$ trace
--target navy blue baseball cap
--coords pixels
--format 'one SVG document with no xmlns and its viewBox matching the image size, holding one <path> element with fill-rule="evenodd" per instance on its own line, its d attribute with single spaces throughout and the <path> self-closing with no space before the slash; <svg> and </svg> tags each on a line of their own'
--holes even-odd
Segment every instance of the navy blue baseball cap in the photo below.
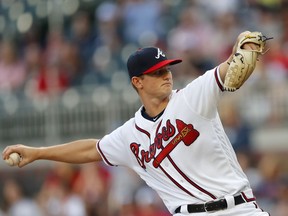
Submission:
<svg viewBox="0 0 288 216">
<path fill-rule="evenodd" d="M 148 74 L 157 70 L 164 66 L 177 64 L 183 61 L 180 59 L 167 59 L 166 55 L 165 54 L 160 48 L 154 47 L 144 47 L 146 48 L 141 48 L 131 54 L 127 61 L 127 66 L 130 79 L 134 76 L 139 76 L 144 74 Z"/>
</svg>

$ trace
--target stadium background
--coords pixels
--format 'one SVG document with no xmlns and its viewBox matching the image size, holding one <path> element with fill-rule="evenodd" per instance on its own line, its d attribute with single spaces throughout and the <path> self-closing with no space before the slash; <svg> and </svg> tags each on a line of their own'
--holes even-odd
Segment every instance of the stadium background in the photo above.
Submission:
<svg viewBox="0 0 288 216">
<path fill-rule="evenodd" d="M 288 5 L 285 0 L 160 0 L 121 0 L 115 1 L 83 0 L 0 0 L 0 151 L 10 144 L 21 143 L 33 146 L 45 146 L 81 138 L 95 137 L 99 138 L 120 125 L 132 116 L 140 105 L 135 92 L 130 85 L 126 70 L 126 61 L 129 54 L 140 46 L 157 45 L 167 52 L 170 57 L 182 58 L 185 62 L 174 67 L 175 88 L 179 88 L 227 58 L 238 34 L 243 30 L 262 31 L 265 35 L 275 38 L 269 44 L 270 49 L 260 60 L 254 73 L 239 92 L 226 94 L 219 106 L 225 129 L 234 147 L 242 167 L 250 180 L 260 206 L 275 216 L 286 216 L 288 211 L 288 164 L 287 160 L 288 144 Z M 2 160 L 0 166 L 0 216 L 48 215 L 53 216 L 106 216 L 135 215 L 140 216 L 169 215 L 156 194 L 144 185 L 140 179 L 128 170 L 121 168 L 110 168 L 103 164 L 72 165 L 43 161 L 39 161 L 21 169 L 8 167 Z"/>
</svg>

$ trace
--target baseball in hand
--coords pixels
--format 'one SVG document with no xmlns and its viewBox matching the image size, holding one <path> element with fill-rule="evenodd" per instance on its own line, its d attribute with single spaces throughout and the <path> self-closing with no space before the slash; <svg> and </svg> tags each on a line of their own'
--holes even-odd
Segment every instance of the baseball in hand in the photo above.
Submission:
<svg viewBox="0 0 288 216">
<path fill-rule="evenodd" d="M 10 154 L 8 159 L 5 160 L 6 163 L 11 166 L 15 166 L 19 164 L 21 160 L 21 156 L 17 153 L 13 152 L 15 153 L 12 153 Z"/>
</svg>

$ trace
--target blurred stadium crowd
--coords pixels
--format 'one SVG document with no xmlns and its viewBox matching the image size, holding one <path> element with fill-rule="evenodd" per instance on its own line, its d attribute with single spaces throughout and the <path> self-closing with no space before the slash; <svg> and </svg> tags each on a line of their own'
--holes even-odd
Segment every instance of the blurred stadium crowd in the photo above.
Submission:
<svg viewBox="0 0 288 216">
<path fill-rule="evenodd" d="M 230 53 L 238 34 L 244 30 L 259 31 L 270 37 L 275 37 L 268 44 L 270 49 L 260 60 L 253 75 L 239 92 L 232 94 L 228 93 L 219 107 L 225 129 L 234 147 L 242 167 L 250 180 L 260 206 L 274 216 L 286 216 L 288 211 L 288 164 L 287 159 L 288 147 L 273 151 L 259 151 L 254 148 L 252 138 L 255 127 L 284 128 L 288 126 L 288 1 L 280 0 L 124 0 L 107 1 L 90 0 L 1 0 L 0 5 L 0 90 L 1 106 L 5 106 L 5 99 L 8 94 L 29 101 L 60 97 L 66 91 L 72 88 L 84 88 L 88 86 L 105 86 L 111 89 L 125 89 L 129 83 L 126 67 L 126 60 L 129 54 L 139 47 L 154 45 L 160 47 L 168 53 L 169 57 L 182 58 L 184 62 L 174 67 L 175 86 L 182 86 L 226 59 Z M 38 166 L 27 169 L 4 169 L 0 171 L 0 216 L 29 216 L 33 215 L 66 216 L 168 216 L 169 214 L 156 194 L 144 185 L 140 179 L 128 170 L 121 168 L 111 168 L 101 164 L 87 164 L 79 166 L 51 162 L 50 165 Z M 253 101 L 248 97 L 255 92 L 265 93 L 266 98 Z M 287 147 L 288 140 L 282 140 Z M 272 147 L 278 143 L 271 142 Z"/>
</svg>

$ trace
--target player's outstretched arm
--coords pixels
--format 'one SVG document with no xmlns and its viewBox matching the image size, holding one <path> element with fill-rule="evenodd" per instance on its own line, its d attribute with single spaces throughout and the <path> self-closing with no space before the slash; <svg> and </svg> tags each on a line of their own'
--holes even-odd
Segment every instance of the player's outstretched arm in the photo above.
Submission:
<svg viewBox="0 0 288 216">
<path fill-rule="evenodd" d="M 18 166 L 22 167 L 36 160 L 48 160 L 64 162 L 77 164 L 98 161 L 102 160 L 102 159 L 96 148 L 96 143 L 99 141 L 95 139 L 84 139 L 82 140 L 78 140 L 63 144 L 45 147 L 31 147 L 24 145 L 20 144 L 8 146 L 3 150 L 2 156 L 3 160 L 8 159 L 11 153 L 15 152 L 21 155 L 21 160 Z"/>
</svg>

